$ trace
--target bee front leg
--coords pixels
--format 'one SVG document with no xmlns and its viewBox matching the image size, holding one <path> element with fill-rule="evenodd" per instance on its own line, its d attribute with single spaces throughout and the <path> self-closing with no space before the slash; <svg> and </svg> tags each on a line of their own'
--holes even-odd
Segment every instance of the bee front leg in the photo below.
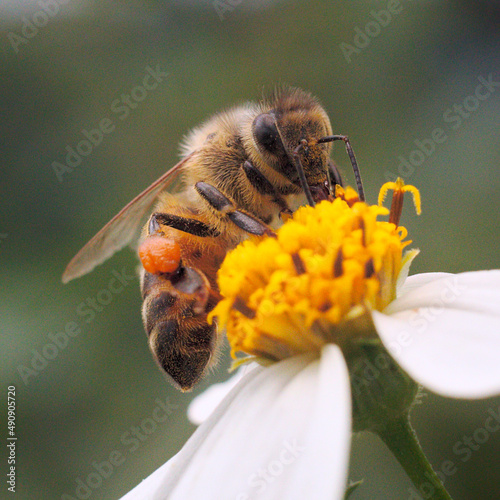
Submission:
<svg viewBox="0 0 500 500">
<path fill-rule="evenodd" d="M 273 197 L 272 201 L 280 207 L 280 216 L 289 216 L 293 213 L 283 197 L 279 194 L 269 180 L 263 175 L 261 171 L 254 166 L 251 162 L 247 160 L 243 164 L 243 171 L 245 172 L 246 176 L 250 183 L 259 193 L 264 194 L 272 195 Z"/>
<path fill-rule="evenodd" d="M 332 187 L 333 193 L 335 193 L 335 185 L 338 185 L 342 187 L 344 186 L 342 178 L 340 173 L 337 167 L 333 161 L 329 159 L 328 165 L 328 169 L 330 177 L 330 184 Z"/>
<path fill-rule="evenodd" d="M 214 208 L 224 214 L 237 226 L 250 234 L 259 235 L 266 235 L 275 237 L 276 235 L 274 231 L 262 221 L 258 218 L 240 209 L 237 209 L 234 205 L 222 192 L 210 184 L 200 181 L 195 184 L 195 188 L 202 198 L 203 198 Z"/>
</svg>

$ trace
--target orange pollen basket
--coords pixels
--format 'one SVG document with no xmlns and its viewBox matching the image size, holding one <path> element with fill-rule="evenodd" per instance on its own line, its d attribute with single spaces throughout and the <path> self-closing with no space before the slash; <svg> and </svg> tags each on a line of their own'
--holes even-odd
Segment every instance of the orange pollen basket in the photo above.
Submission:
<svg viewBox="0 0 500 500">
<path fill-rule="evenodd" d="M 179 267 L 181 259 L 181 254 L 179 245 L 175 241 L 159 236 L 150 236 L 143 241 L 139 247 L 138 254 L 143 266 L 146 271 L 153 274 L 160 273 L 171 273 L 176 271 Z"/>
</svg>

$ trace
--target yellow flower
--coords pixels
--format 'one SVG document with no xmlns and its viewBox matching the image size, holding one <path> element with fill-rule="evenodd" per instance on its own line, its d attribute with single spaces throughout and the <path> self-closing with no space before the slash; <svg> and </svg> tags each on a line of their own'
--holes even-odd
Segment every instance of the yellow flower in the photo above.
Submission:
<svg viewBox="0 0 500 500">
<path fill-rule="evenodd" d="M 288 358 L 265 366 L 249 364 L 240 380 L 219 384 L 197 398 L 191 416 L 200 426 L 180 452 L 132 491 L 123 500 L 206 498 L 273 498 L 330 500 L 345 498 L 352 431 L 368 430 L 379 435 L 402 465 L 418 489 L 424 483 L 434 488 L 433 498 L 450 499 L 423 454 L 407 417 L 419 384 L 442 396 L 474 400 L 500 394 L 500 365 L 497 358 L 500 347 L 500 270 L 470 272 L 456 275 L 444 273 L 423 273 L 406 278 L 410 262 L 418 251 L 403 251 L 409 243 L 406 229 L 399 225 L 404 192 L 412 192 L 418 213 L 421 209 L 418 190 L 399 181 L 382 186 L 380 202 L 389 189 L 395 190 L 390 211 L 360 202 L 352 189 L 338 190 L 336 200 L 298 210 L 275 236 L 247 241 L 226 257 L 218 278 L 224 298 L 212 312 L 227 330 L 233 353 L 244 352 L 272 361 Z M 378 220 L 389 212 L 389 221 Z"/>
<path fill-rule="evenodd" d="M 275 361 L 305 352 L 318 351 L 327 343 L 333 342 L 345 347 L 357 337 L 374 334 L 375 330 L 367 313 L 372 310 L 382 310 L 395 299 L 397 280 L 405 264 L 417 254 L 416 250 L 403 255 L 403 250 L 412 241 L 406 240 L 408 230 L 398 225 L 404 192 L 412 192 L 416 208 L 420 212 L 420 197 L 417 189 L 399 180 L 395 183 L 388 183 L 381 187 L 380 204 L 389 188 L 394 190 L 392 211 L 378 205 L 370 205 L 360 201 L 354 190 L 338 188 L 334 202 L 324 201 L 313 207 L 302 207 L 278 230 L 275 238 L 269 237 L 254 238 L 241 244 L 227 256 L 219 272 L 219 286 L 223 298 L 212 312 L 211 317 L 217 316 L 221 327 L 226 327 L 233 356 L 241 352 Z M 378 220 L 380 216 L 389 215 L 389 221 Z"/>
</svg>

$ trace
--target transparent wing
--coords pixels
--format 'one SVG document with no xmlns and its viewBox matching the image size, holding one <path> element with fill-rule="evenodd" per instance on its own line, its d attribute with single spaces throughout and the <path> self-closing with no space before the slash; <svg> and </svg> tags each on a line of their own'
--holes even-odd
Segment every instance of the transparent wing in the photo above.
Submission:
<svg viewBox="0 0 500 500">
<path fill-rule="evenodd" d="M 138 232 L 142 218 L 159 194 L 171 186 L 188 161 L 196 153 L 193 152 L 174 166 L 129 203 L 114 217 L 75 255 L 66 268 L 61 281 L 66 283 L 73 279 L 83 276 L 108 259 L 116 252 L 131 242 Z"/>
</svg>

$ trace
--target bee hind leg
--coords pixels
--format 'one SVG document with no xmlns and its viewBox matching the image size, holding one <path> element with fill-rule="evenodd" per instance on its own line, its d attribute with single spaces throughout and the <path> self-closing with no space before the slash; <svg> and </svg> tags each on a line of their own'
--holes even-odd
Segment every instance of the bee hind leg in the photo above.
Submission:
<svg viewBox="0 0 500 500">
<path fill-rule="evenodd" d="M 145 270 L 153 274 L 161 274 L 168 275 L 171 280 L 183 270 L 181 258 L 181 248 L 177 239 L 169 234 L 169 229 L 175 229 L 193 235 L 200 237 L 215 237 L 219 234 L 216 229 L 199 220 L 172 214 L 156 212 L 151 215 L 148 225 L 148 235 L 142 242 L 139 247 L 138 251 L 140 259 Z"/>
<path fill-rule="evenodd" d="M 158 364 L 169 377 L 170 381 L 182 391 L 190 390 L 217 361 L 217 355 L 220 339 L 215 321 L 210 325 L 206 317 L 220 299 L 214 283 L 210 281 L 212 261 L 216 258 L 210 252 L 214 245 L 213 241 L 218 234 L 216 229 L 202 221 L 191 217 L 196 216 L 196 212 L 183 207 L 171 207 L 175 214 L 158 212 L 153 213 L 147 226 L 148 235 L 140 245 L 139 253 L 144 269 L 141 276 L 141 289 L 143 300 L 142 316 L 150 348 Z M 206 254 L 198 250 L 200 247 L 207 250 Z"/>
<path fill-rule="evenodd" d="M 223 193 L 213 186 L 207 183 L 200 181 L 195 184 L 195 188 L 202 198 L 204 198 L 212 207 L 226 215 L 234 224 L 248 233 L 261 236 L 261 235 L 276 236 L 275 232 L 260 219 L 240 209 L 237 209 L 234 205 Z"/>
</svg>

